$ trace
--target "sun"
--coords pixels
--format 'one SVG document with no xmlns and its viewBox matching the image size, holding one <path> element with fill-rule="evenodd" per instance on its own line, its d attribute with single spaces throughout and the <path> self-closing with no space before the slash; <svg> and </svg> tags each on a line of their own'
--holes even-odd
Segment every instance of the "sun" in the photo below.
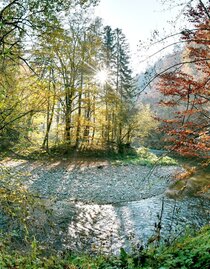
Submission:
<svg viewBox="0 0 210 269">
<path fill-rule="evenodd" d="M 95 79 L 97 83 L 99 83 L 103 85 L 107 82 L 108 78 L 108 71 L 105 69 L 104 69 L 97 71 L 97 72 L 95 76 Z"/>
</svg>

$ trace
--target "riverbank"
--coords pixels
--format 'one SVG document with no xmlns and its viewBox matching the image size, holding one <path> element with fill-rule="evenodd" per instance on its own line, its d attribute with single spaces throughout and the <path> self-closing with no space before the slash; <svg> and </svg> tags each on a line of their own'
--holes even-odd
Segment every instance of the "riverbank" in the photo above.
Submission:
<svg viewBox="0 0 210 269">
<path fill-rule="evenodd" d="M 0 249 L 0 263 L 1 269 L 17 268 L 22 269 L 28 268 L 39 269 L 41 268 L 46 269 L 59 269 L 63 268 L 74 269 L 85 269 L 89 268 L 94 269 L 139 269 L 152 269 L 163 268 L 172 269 L 177 268 L 196 269 L 200 268 L 207 269 L 210 263 L 210 227 L 207 226 L 193 236 L 187 235 L 178 239 L 174 243 L 169 246 L 165 246 L 157 247 L 151 246 L 145 249 L 141 247 L 136 248 L 132 254 L 128 254 L 122 249 L 120 254 L 118 257 L 114 256 L 106 256 L 100 255 L 94 256 L 82 254 L 74 254 L 70 252 L 63 253 L 62 255 L 57 254 L 44 256 L 40 250 L 40 246 L 34 241 L 32 245 L 31 252 L 26 254 L 15 252 L 13 253 L 9 252 L 5 249 Z"/>
<path fill-rule="evenodd" d="M 129 164 L 123 165 L 110 165 L 107 161 L 91 162 L 66 162 L 68 161 L 60 162 L 45 163 L 17 161 L 19 162 L 10 161 L 6 165 L 19 171 L 27 173 L 27 179 L 26 184 L 30 191 L 37 193 L 42 197 L 60 200 L 78 201 L 88 203 L 109 204 L 136 201 L 162 194 L 173 178 L 173 175 L 183 170 L 177 166 L 162 166 L 150 167 L 146 166 Z"/>
<path fill-rule="evenodd" d="M 5 159 L 1 164 L 12 172 L 11 176 L 19 173 L 24 180 L 24 185 L 31 193 L 40 197 L 47 211 L 51 212 L 50 218 L 46 217 L 45 212 L 35 214 L 31 219 L 32 225 L 36 225 L 35 237 L 55 249 L 62 250 L 69 249 L 83 251 L 89 251 L 109 253 L 119 253 L 121 246 L 128 250 L 132 248 L 133 241 L 138 241 L 145 245 L 154 236 L 155 224 L 159 221 L 157 216 L 161 214 L 162 204 L 164 200 L 164 208 L 161 221 L 162 225 L 161 234 L 162 240 L 176 237 L 176 234 L 185 232 L 186 225 L 198 228 L 208 223 L 208 216 L 209 200 L 201 197 L 181 197 L 178 190 L 173 197 L 168 198 L 166 194 L 172 184 L 176 183 L 175 175 L 185 171 L 181 166 L 173 165 L 162 166 L 158 165 L 146 166 L 119 161 L 113 165 L 108 160 L 78 159 L 64 159 L 58 160 L 36 161 L 16 159 Z M 53 230 L 48 224 L 53 223 Z"/>
<path fill-rule="evenodd" d="M 105 159 L 101 157 L 80 155 L 76 152 L 69 156 L 56 156 L 50 159 L 50 155 L 43 158 L 24 158 L 11 156 L 2 160 L 1 165 L 8 168 L 7 174 L 8 182 L 13 182 L 14 175 L 19 175 L 18 183 L 23 180 L 23 187 L 33 195 L 40 198 L 46 212 L 51 212 L 49 216 L 42 210 L 35 209 L 36 213 L 29 217 L 24 217 L 29 223 L 35 237 L 42 244 L 48 244 L 49 248 L 61 251 L 68 249 L 79 251 L 92 251 L 96 254 L 101 252 L 109 254 L 113 253 L 118 254 L 121 247 L 130 252 L 133 242 L 140 242 L 144 245 L 154 237 L 155 225 L 161 221 L 161 240 L 172 240 L 180 233 L 184 233 L 186 226 L 199 228 L 203 225 L 208 223 L 208 209 L 210 205 L 206 192 L 202 192 L 203 185 L 198 181 L 199 188 L 194 188 L 196 180 L 180 180 L 176 177 L 185 174 L 189 176 L 188 172 L 173 159 L 168 157 L 164 154 L 162 158 L 144 148 L 140 148 L 136 154 Z M 18 199 L 23 200 L 23 212 L 24 204 L 29 200 L 21 196 L 22 189 L 13 188 L 20 193 Z M 7 220 L 0 220 L 0 227 L 7 227 Z M 164 201 L 164 209 L 161 213 Z M 161 214 L 161 220 L 157 216 Z M 16 202 L 17 197 L 13 197 Z"/>
<path fill-rule="evenodd" d="M 175 199 L 181 196 L 196 196 L 210 199 L 210 190 L 209 186 L 210 176 L 209 170 L 200 167 L 198 171 L 194 165 L 188 166 L 185 162 L 183 166 L 175 160 L 166 156 L 161 158 L 143 148 L 139 156 L 126 156 L 118 159 L 72 156 L 69 158 L 63 157 L 52 159 L 48 157 L 47 159 L 36 160 L 16 158 L 4 158 L 0 163 L 0 165 L 19 171 L 23 173 L 27 173 L 26 184 L 30 190 L 46 198 L 54 198 L 58 200 L 68 199 L 70 201 L 80 201 L 86 203 L 108 204 L 115 203 L 137 201 L 141 199 L 145 199 L 162 194 L 166 191 L 167 196 Z"/>
</svg>

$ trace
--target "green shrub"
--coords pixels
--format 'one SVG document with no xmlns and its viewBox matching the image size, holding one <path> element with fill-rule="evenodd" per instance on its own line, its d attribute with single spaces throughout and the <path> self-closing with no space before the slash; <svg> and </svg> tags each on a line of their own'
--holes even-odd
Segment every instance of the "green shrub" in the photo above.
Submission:
<svg viewBox="0 0 210 269">
<path fill-rule="evenodd" d="M 161 268 L 169 269 L 178 268 L 202 269 L 209 268 L 210 260 L 210 226 L 207 226 L 200 231 L 195 237 L 189 237 L 183 238 L 176 243 L 172 246 L 164 249 L 162 253 L 157 256 L 157 260 L 159 265 L 161 265 Z"/>
<path fill-rule="evenodd" d="M 42 224 L 41 220 L 46 219 L 50 215 L 50 211 L 46 209 L 45 205 L 39 197 L 29 192 L 24 182 L 28 179 L 28 173 L 19 172 L 11 168 L 7 168 L 3 166 L 0 166 L 0 234 L 0 244 L 4 245 L 5 248 L 7 246 L 12 247 L 20 247 L 31 248 L 31 242 L 33 242 L 35 236 L 40 229 Z"/>
<path fill-rule="evenodd" d="M 210 263 L 210 226 L 207 226 L 200 231 L 195 237 L 189 236 L 182 237 L 175 243 L 169 247 L 163 246 L 155 248 L 151 246 L 146 249 L 140 248 L 131 254 L 126 253 L 122 248 L 119 256 L 101 256 L 103 255 L 96 256 L 68 253 L 61 255 L 52 255 L 45 258 L 40 251 L 35 239 L 32 243 L 31 251 L 23 255 L 16 251 L 11 254 L 6 251 L 0 246 L 0 268 L 3 269 L 11 268 L 26 269 L 59 269 L 63 268 L 68 269 L 141 269 L 176 269 L 180 268 L 193 269 L 207 269 Z"/>
</svg>

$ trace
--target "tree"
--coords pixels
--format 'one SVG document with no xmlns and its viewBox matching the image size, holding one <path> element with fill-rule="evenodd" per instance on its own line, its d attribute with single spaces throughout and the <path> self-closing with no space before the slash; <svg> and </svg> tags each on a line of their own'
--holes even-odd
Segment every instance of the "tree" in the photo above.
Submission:
<svg viewBox="0 0 210 269">
<path fill-rule="evenodd" d="M 186 43 L 183 56 L 183 61 L 187 64 L 176 72 L 169 72 L 161 75 L 158 88 L 165 98 L 161 103 L 162 105 L 176 108 L 170 119 L 163 119 L 164 125 L 164 129 L 167 135 L 166 140 L 171 143 L 170 148 L 183 155 L 192 156 L 199 156 L 205 158 L 209 158 L 210 144 L 210 124 L 209 126 L 210 118 L 209 102 L 210 100 L 210 44 L 210 29 L 209 31 L 210 21 L 209 13 L 210 11 L 210 6 L 204 6 L 201 0 L 199 4 L 196 8 L 190 8 L 188 15 L 190 21 L 194 23 L 196 31 L 188 31 L 186 30 L 182 32 L 182 38 Z"/>
<path fill-rule="evenodd" d="M 104 141 L 107 145 L 111 145 L 116 144 L 119 149 L 124 142 L 125 144 L 126 136 L 125 132 L 126 132 L 128 120 L 130 114 L 129 109 L 131 107 L 133 86 L 132 72 L 130 68 L 129 55 L 129 48 L 125 36 L 120 29 L 113 30 L 109 25 L 104 28 L 102 52 L 101 55 L 101 66 L 107 71 L 108 75 L 108 80 L 103 84 L 104 96 L 104 100 L 105 104 L 104 113 L 105 118 L 103 122 L 102 131 L 102 136 Z"/>
<path fill-rule="evenodd" d="M 33 92 L 28 100 L 27 106 L 22 106 L 27 102 L 19 100 L 20 110 L 16 109 L 12 113 L 18 115 L 17 120 L 22 118 L 21 122 L 26 121 L 32 127 L 40 128 L 39 138 L 43 140 L 42 146 L 48 150 L 49 143 L 59 140 L 69 145 L 66 149 L 74 146 L 78 148 L 81 144 L 90 146 L 97 143 L 104 146 L 113 145 L 120 147 L 124 143 L 128 143 L 131 139 L 133 114 L 132 110 L 133 104 L 133 82 L 129 59 L 129 50 L 125 36 L 120 29 L 113 30 L 107 25 L 102 35 L 102 25 L 100 19 L 93 20 L 88 14 L 89 10 L 85 8 L 97 4 L 97 0 L 72 0 L 65 1 L 55 0 L 51 1 L 47 0 L 43 1 L 25 0 L 21 2 L 17 0 L 11 1 L 5 0 L 2 6 L 0 30 L 3 36 L 0 42 L 2 59 L 2 70 L 9 70 L 14 63 L 14 70 L 11 76 L 10 90 L 18 82 L 21 65 L 27 68 L 25 81 L 21 80 L 25 86 L 24 93 L 30 94 L 31 86 L 26 82 L 31 80 L 39 95 L 38 99 Z M 97 72 L 105 68 L 108 72 L 108 79 L 103 86 L 96 81 L 95 77 Z M 7 83 L 5 79 L 0 90 L 3 93 Z M 71 12 L 74 5 L 79 5 Z M 5 118 L 2 111 L 2 120 Z M 33 132 L 31 138 L 35 137 Z M 4 107 L 6 112 L 8 107 Z"/>
<path fill-rule="evenodd" d="M 117 117 L 116 131 L 117 135 L 117 144 L 120 151 L 125 141 L 124 140 L 127 136 L 127 131 L 125 131 L 130 120 L 132 119 L 128 116 L 132 114 L 129 112 L 133 104 L 132 102 L 134 85 L 133 84 L 132 76 L 132 72 L 130 68 L 130 63 L 129 48 L 125 36 L 120 29 L 116 28 L 114 32 L 115 34 L 115 42 L 114 51 L 115 59 L 114 63 L 115 85 L 115 89 L 118 96 L 117 108 L 118 112 Z"/>
<path fill-rule="evenodd" d="M 2 98 L 0 112 L 0 128 L 1 132 L 4 132 L 5 128 L 15 124 L 15 122 L 30 116 L 31 118 L 35 113 L 40 111 L 40 106 L 34 107 L 31 109 L 30 105 L 25 106 L 25 112 L 23 109 L 26 99 L 33 103 L 37 103 L 30 98 L 25 97 L 29 96 L 30 88 L 33 89 L 30 84 L 26 85 L 33 73 L 34 74 L 37 76 L 37 84 L 34 78 L 32 80 L 33 87 L 43 89 L 41 84 L 46 82 L 41 80 L 46 79 L 46 74 L 42 77 L 43 74 L 36 74 L 33 63 L 26 58 L 31 58 L 31 49 L 34 43 L 42 37 L 42 42 L 48 43 L 47 36 L 54 31 L 63 28 L 64 21 L 64 14 L 70 14 L 74 7 L 78 5 L 84 8 L 97 4 L 97 0 L 66 0 L 68 1 L 54 0 L 51 1 L 47 0 L 26 0 L 22 1 L 18 0 L 8 1 L 10 0 L 4 0 L 0 6 L 0 64 L 1 78 L 0 93 Z M 25 88 L 18 96 L 18 87 L 20 90 L 20 81 L 24 84 Z M 10 102 L 16 93 L 18 97 L 18 101 Z M 52 120 L 49 116 L 48 128 L 49 130 Z M 23 92 L 27 95 L 21 99 Z M 32 92 L 30 96 L 35 96 Z M 22 82 L 24 78 L 26 82 Z M 48 63 L 48 68 L 51 68 Z M 32 72 L 34 73 L 29 72 L 29 68 Z M 24 74 L 24 68 L 26 71 Z M 30 109 L 26 109 L 28 106 Z M 45 140 L 47 142 L 47 136 Z"/>
<path fill-rule="evenodd" d="M 0 97 L 1 95 L 0 104 L 0 137 L 4 145 L 5 142 L 5 146 L 12 141 L 18 142 L 20 138 L 24 137 L 28 139 L 28 134 L 31 127 L 32 119 L 33 115 L 40 112 L 45 105 L 45 84 L 40 82 L 38 85 L 37 81 L 29 75 L 30 73 L 27 67 L 21 69 L 16 66 L 8 66 L 0 74 Z"/>
<path fill-rule="evenodd" d="M 48 107 L 54 107 L 56 112 L 58 105 L 61 109 L 60 112 L 61 124 L 65 129 L 63 137 L 65 138 L 64 142 L 77 148 L 82 140 L 89 139 L 89 135 L 93 118 L 93 100 L 96 98 L 93 95 L 94 90 L 91 84 L 91 79 L 93 78 L 96 62 L 96 55 L 100 46 L 100 39 L 98 31 L 100 24 L 99 20 L 94 21 L 89 19 L 87 15 L 87 10 L 82 9 L 78 9 L 76 14 L 70 16 L 69 21 L 64 30 L 61 25 L 56 27 L 55 31 L 49 30 L 42 34 L 35 45 L 33 52 L 33 57 L 31 63 L 36 73 L 39 74 L 40 79 L 49 80 L 49 87 L 51 83 L 51 89 L 56 88 L 55 96 L 51 93 L 52 97 L 48 99 L 49 103 Z M 47 123 L 49 118 L 47 115 L 46 119 Z M 51 115 L 56 115 L 56 113 L 50 113 Z M 54 123 L 50 119 L 49 123 Z M 52 71 L 54 79 L 52 79 Z"/>
</svg>

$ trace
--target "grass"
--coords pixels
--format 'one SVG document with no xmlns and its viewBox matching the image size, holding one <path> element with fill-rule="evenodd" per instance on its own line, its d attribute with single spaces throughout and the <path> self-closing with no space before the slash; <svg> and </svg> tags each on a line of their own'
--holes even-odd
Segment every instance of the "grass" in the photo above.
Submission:
<svg viewBox="0 0 210 269">
<path fill-rule="evenodd" d="M 178 164 L 176 160 L 168 156 L 162 156 L 159 157 L 155 154 L 149 151 L 147 148 L 142 147 L 138 149 L 137 149 L 135 155 L 130 154 L 123 156 L 121 156 L 121 159 L 119 155 L 114 161 L 113 159 L 113 164 L 124 165 L 132 164 L 135 165 L 143 165 L 147 166 L 160 165 L 176 165 Z"/>
</svg>

